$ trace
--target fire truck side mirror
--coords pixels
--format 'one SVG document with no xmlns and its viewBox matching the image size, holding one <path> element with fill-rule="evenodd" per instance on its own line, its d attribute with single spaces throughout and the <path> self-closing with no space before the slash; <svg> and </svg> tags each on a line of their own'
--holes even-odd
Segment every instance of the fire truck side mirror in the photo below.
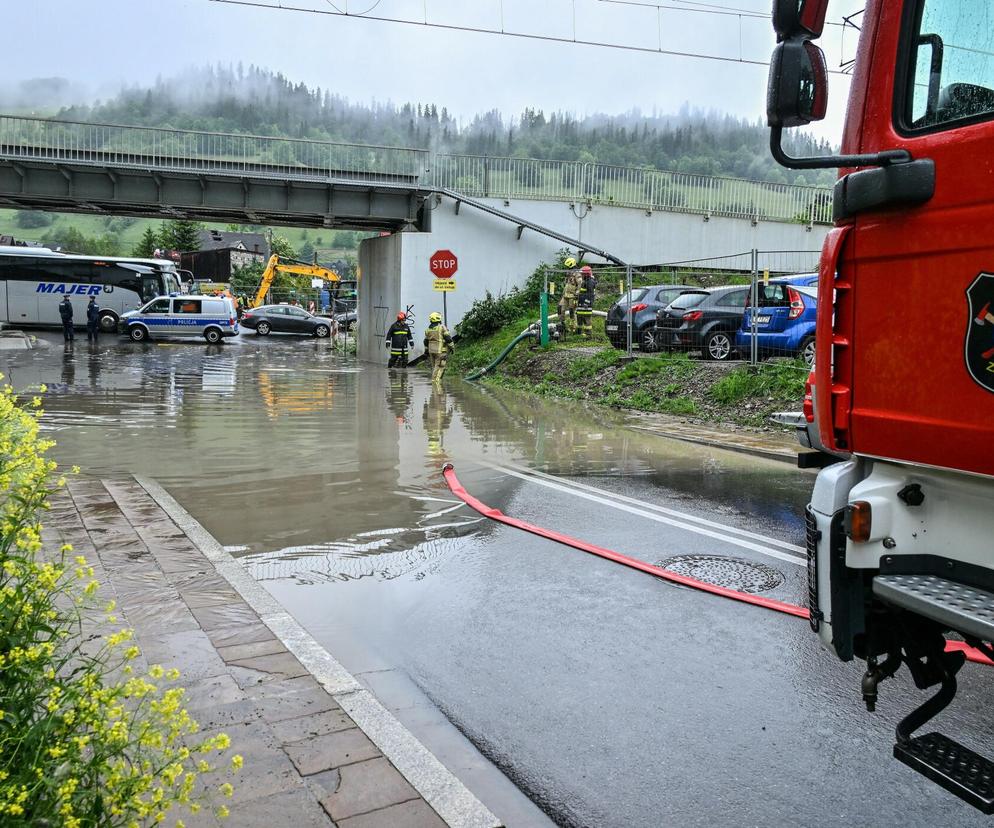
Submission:
<svg viewBox="0 0 994 828">
<path fill-rule="evenodd" d="M 787 39 L 800 36 L 812 38 L 817 38 L 821 36 L 824 26 L 828 4 L 828 0 L 774 0 L 773 7 L 773 22 L 775 31 L 780 39 Z"/>
<path fill-rule="evenodd" d="M 777 45 L 772 57 L 768 84 L 767 103 L 767 117 L 769 126 L 785 128 L 801 126 L 823 119 L 826 113 L 828 92 L 827 75 L 827 65 L 823 51 L 804 36 L 796 36 L 784 40 Z"/>
</svg>

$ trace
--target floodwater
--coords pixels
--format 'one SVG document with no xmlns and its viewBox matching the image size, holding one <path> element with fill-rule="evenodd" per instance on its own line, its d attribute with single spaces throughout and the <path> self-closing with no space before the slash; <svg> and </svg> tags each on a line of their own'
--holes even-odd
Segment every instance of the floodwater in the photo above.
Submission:
<svg viewBox="0 0 994 828">
<path fill-rule="evenodd" d="M 138 475 L 157 479 L 263 583 L 303 625 L 365 683 L 509 825 L 637 826 L 727 824 L 983 824 L 973 811 L 890 759 L 893 724 L 920 699 L 904 680 L 881 688 L 881 712 L 869 717 L 859 705 L 858 666 L 840 665 L 820 650 L 804 622 L 696 593 L 483 519 L 453 498 L 439 472 L 450 461 L 471 493 L 508 513 L 653 562 L 713 555 L 761 565 L 771 577 L 766 594 L 798 603 L 804 598 L 802 509 L 814 477 L 790 466 L 659 437 L 626 427 L 626 417 L 573 404 L 476 388 L 449 376 L 444 390 L 433 389 L 421 371 L 397 372 L 359 364 L 322 341 L 247 336 L 218 346 L 182 342 L 138 345 L 108 337 L 94 348 L 79 340 L 71 351 L 47 334 L 44 348 L 0 354 L 0 368 L 18 389 L 47 384 L 45 426 L 57 440 L 56 458 L 98 477 Z M 991 738 L 983 696 L 990 679 L 968 665 L 962 683 L 970 687 L 945 718 L 967 743 Z"/>
</svg>

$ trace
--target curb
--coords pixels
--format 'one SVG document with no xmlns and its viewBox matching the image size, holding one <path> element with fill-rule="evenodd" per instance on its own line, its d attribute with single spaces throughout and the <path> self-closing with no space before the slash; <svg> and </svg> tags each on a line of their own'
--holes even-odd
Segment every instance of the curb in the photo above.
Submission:
<svg viewBox="0 0 994 828">
<path fill-rule="evenodd" d="M 218 571 L 260 617 L 262 621 L 326 690 L 450 828 L 500 828 L 503 823 L 492 813 L 348 671 L 325 649 L 226 551 L 221 544 L 160 485 L 150 478 L 134 477 L 137 482 L 202 552 Z"/>
<path fill-rule="evenodd" d="M 759 457 L 766 459 L 787 463 L 796 466 L 798 451 L 778 451 L 771 449 L 766 449 L 734 442 L 730 442 L 691 435 L 685 433 L 665 431 L 644 426 L 634 425 L 630 428 L 646 433 L 667 438 Z"/>
</svg>

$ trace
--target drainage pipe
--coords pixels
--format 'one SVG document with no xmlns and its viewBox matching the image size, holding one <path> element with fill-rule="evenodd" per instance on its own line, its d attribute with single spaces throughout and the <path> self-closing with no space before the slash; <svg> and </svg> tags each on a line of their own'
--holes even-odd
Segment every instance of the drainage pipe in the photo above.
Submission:
<svg viewBox="0 0 994 828">
<path fill-rule="evenodd" d="M 719 586 L 680 574 L 578 539 L 506 515 L 469 494 L 459 481 L 452 464 L 448 463 L 443 466 L 442 472 L 450 491 L 458 498 L 484 517 L 597 556 L 678 584 L 722 597 L 809 620 L 810 614 L 806 607 Z M 968 660 L 990 666 L 994 663 L 979 651 L 962 642 L 948 641 L 946 647 L 947 651 L 959 650 L 964 652 Z"/>
</svg>

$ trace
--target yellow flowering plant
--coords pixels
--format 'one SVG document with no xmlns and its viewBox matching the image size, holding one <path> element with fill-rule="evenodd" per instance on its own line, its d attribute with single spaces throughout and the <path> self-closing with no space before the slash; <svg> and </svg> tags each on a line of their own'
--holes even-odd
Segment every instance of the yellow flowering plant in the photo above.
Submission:
<svg viewBox="0 0 994 828">
<path fill-rule="evenodd" d="M 160 823 L 181 825 L 184 812 L 193 813 L 233 794 L 229 782 L 214 783 L 213 790 L 197 778 L 208 771 L 232 773 L 242 766 L 241 755 L 222 763 L 217 760 L 231 746 L 228 736 L 198 737 L 198 726 L 183 706 L 184 689 L 175 685 L 179 672 L 154 664 L 141 676 L 132 666 L 140 654 L 131 630 L 123 627 L 95 642 L 86 640 L 94 618 L 106 624 L 116 623 L 113 602 L 101 604 L 93 565 L 66 545 L 56 551 L 43 548 L 41 518 L 52 496 L 65 482 L 45 453 L 54 445 L 40 436 L 40 399 L 21 404 L 10 386 L 0 386 L 0 826 L 61 826 L 68 828 L 133 828 Z M 227 814 L 226 806 L 217 804 L 215 813 Z"/>
</svg>

